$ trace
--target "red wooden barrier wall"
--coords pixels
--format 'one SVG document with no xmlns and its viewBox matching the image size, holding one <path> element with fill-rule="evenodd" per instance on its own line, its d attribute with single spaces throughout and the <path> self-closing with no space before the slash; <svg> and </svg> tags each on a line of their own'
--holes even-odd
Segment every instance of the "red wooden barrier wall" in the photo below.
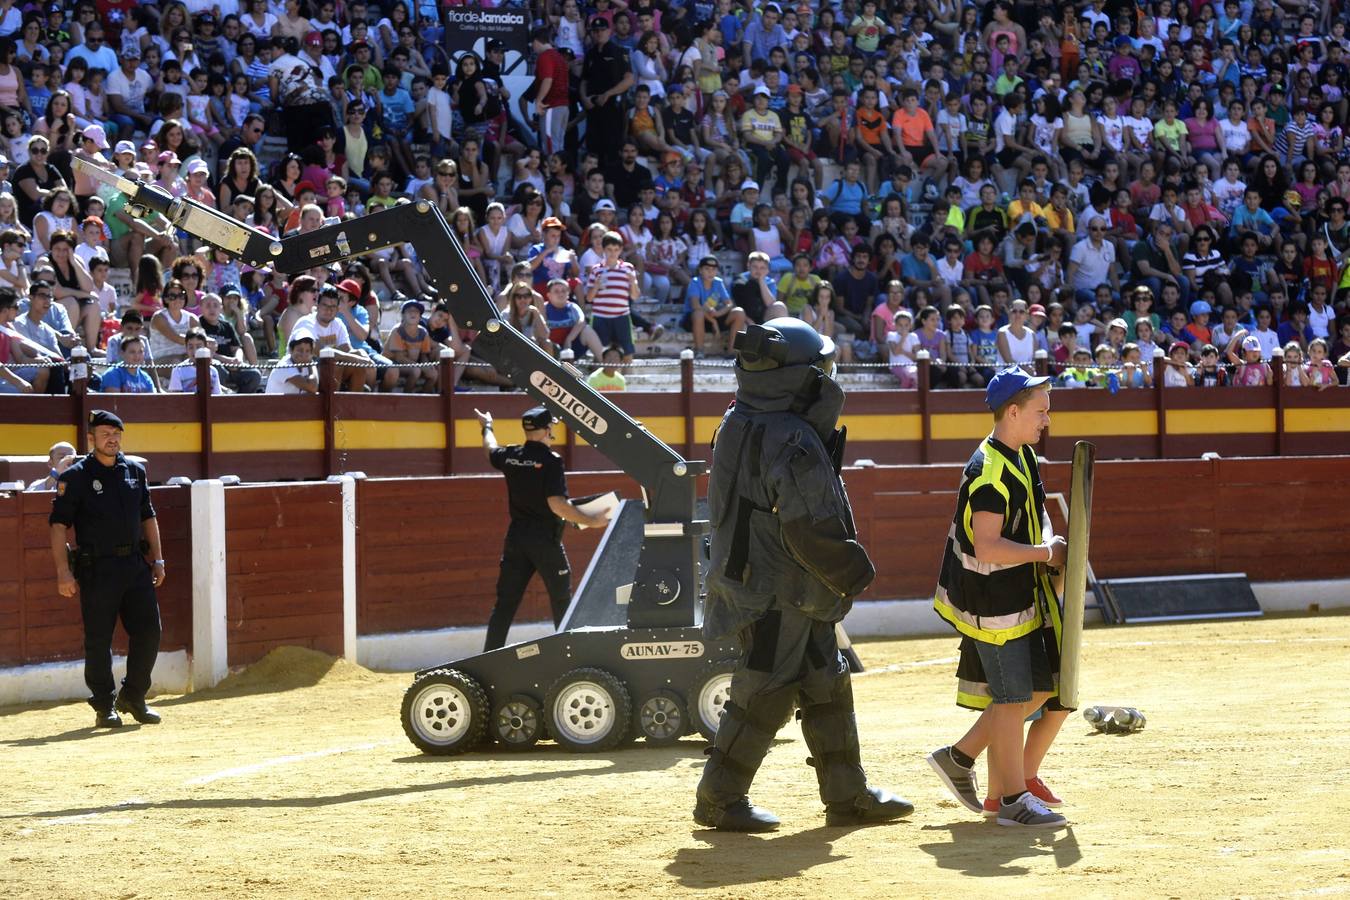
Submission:
<svg viewBox="0 0 1350 900">
<path fill-rule="evenodd" d="M 342 654 L 343 621 L 341 511 L 340 487 L 334 483 L 269 484 L 232 487 L 225 491 L 227 574 L 227 628 L 230 666 L 253 662 L 278 645 L 300 645 L 336 655 Z"/>
<path fill-rule="evenodd" d="M 1286 457 L 1266 459 L 1103 461 L 1096 468 L 1091 562 L 1100 577 L 1116 577 L 1244 571 L 1254 580 L 1350 578 L 1350 557 L 1337 542 L 1350 528 L 1350 457 Z M 484 624 L 494 599 L 498 557 L 507 522 L 505 485 L 499 475 L 412 479 L 373 479 L 357 482 L 358 634 Z M 336 483 L 250 485 L 226 488 L 227 610 L 231 665 L 253 662 L 277 645 L 297 644 L 336 654 L 342 651 L 341 497 Z M 932 589 L 961 471 L 957 464 L 849 469 L 846 474 L 860 535 L 879 571 L 865 599 L 927 596 Z M 0 568 L 0 666 L 80 658 L 82 645 L 78 603 L 56 595 L 46 521 L 52 494 L 0 494 L 0 545 L 12 548 L 9 565 Z M 191 636 L 189 489 L 154 488 L 170 579 L 160 593 L 165 650 L 189 647 Z M 637 486 L 617 472 L 568 475 L 573 496 L 613 489 L 636 499 Z M 568 530 L 565 539 L 577 584 L 601 532 Z M 536 581 L 518 617 L 521 622 L 548 618 L 547 599 Z M 1069 465 L 1052 461 L 1043 469 L 1050 491 L 1067 491 Z"/>
<path fill-rule="evenodd" d="M 1099 578 L 1246 571 L 1253 580 L 1350 578 L 1350 554 L 1337 551 L 1330 540 L 1309 540 L 1306 534 L 1333 536 L 1350 532 L 1350 457 L 1304 457 L 1273 459 L 1102 461 L 1096 467 L 1091 561 Z M 506 526 L 505 487 L 500 476 L 364 481 L 358 490 L 359 634 L 484 624 L 494 601 L 498 554 Z M 845 472 L 860 537 L 877 566 L 878 576 L 863 599 L 922 597 L 932 592 L 962 467 L 945 465 L 850 469 Z M 636 485 L 618 473 L 568 476 L 573 495 L 627 485 L 624 496 L 637 497 Z M 569 531 L 566 542 L 576 584 L 580 579 L 599 533 Z M 535 581 L 518 621 L 546 619 L 548 608 L 541 586 Z M 1051 461 L 1043 470 L 1048 490 L 1068 493 L 1069 464 Z M 1058 506 L 1051 506 L 1052 516 L 1062 530 Z M 418 551 L 429 542 L 434 552 Z"/>
<path fill-rule="evenodd" d="M 7 549 L 6 564 L 0 567 L 0 667 L 81 658 L 84 654 L 79 598 L 63 598 L 58 594 L 50 549 L 48 517 L 54 492 L 0 493 L 0 546 Z M 191 647 L 191 597 L 189 488 L 164 487 L 151 489 L 160 529 L 168 579 L 158 592 L 162 626 L 161 650 L 168 651 Z M 125 652 L 126 636 L 119 623 L 114 643 L 115 652 Z"/>
</svg>

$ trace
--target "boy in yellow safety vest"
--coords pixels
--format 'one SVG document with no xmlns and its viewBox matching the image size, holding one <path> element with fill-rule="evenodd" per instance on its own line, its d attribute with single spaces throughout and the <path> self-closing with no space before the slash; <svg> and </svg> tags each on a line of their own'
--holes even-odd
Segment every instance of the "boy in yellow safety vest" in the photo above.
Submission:
<svg viewBox="0 0 1350 900">
<path fill-rule="evenodd" d="M 965 468 L 934 601 L 936 612 L 962 635 L 958 679 L 958 705 L 983 710 L 977 722 L 956 744 L 934 751 L 927 760 L 961 804 L 1011 827 L 1060 828 L 1068 821 L 1051 808 L 1062 803 L 1037 776 L 1039 765 L 1069 713 L 1057 703 L 1059 610 L 1047 569 L 1065 565 L 1067 542 L 1052 532 L 1034 448 L 1050 421 L 1050 378 L 1030 376 L 1016 367 L 997 372 L 986 388 L 986 403 L 994 414 L 994 430 L 980 445 Z M 981 803 L 973 767 L 976 757 L 988 747 L 989 793 Z M 1024 720 L 1040 714 L 1024 737 Z"/>
</svg>

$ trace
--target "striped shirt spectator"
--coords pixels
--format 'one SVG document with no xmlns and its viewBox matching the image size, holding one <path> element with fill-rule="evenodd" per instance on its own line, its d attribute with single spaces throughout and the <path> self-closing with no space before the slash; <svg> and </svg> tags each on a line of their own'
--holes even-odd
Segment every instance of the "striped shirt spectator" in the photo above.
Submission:
<svg viewBox="0 0 1350 900">
<path fill-rule="evenodd" d="M 592 303 L 592 311 L 594 315 L 609 318 L 627 315 L 630 311 L 631 286 L 636 276 L 636 270 L 630 263 L 620 260 L 612 266 L 603 263 L 592 268 L 591 280 L 597 287 Z"/>
</svg>

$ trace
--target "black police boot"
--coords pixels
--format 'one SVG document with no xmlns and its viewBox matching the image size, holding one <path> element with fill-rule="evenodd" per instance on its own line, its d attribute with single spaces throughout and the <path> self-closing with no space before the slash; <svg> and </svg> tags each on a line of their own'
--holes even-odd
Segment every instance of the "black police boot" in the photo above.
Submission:
<svg viewBox="0 0 1350 900">
<path fill-rule="evenodd" d="M 161 722 L 161 715 L 147 706 L 144 699 L 134 700 L 119 695 L 116 704 L 116 710 L 130 713 L 137 723 L 148 725 L 155 725 Z"/>
<path fill-rule="evenodd" d="M 95 708 L 95 728 L 119 728 L 123 726 L 123 721 L 114 709 L 110 708 Z"/>
<path fill-rule="evenodd" d="M 826 805 L 826 825 L 834 826 L 866 825 L 884 823 L 910 815 L 914 810 L 913 805 L 905 799 L 895 796 L 885 789 L 869 787 L 852 801 L 830 803 Z"/>
</svg>

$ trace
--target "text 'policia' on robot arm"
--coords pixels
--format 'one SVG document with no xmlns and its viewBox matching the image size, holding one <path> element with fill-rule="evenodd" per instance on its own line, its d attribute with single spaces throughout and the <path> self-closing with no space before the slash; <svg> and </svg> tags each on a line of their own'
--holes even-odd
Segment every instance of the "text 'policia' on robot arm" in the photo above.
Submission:
<svg viewBox="0 0 1350 900">
<path fill-rule="evenodd" d="M 627 613 L 630 627 L 693 626 L 700 587 L 698 566 L 707 523 L 695 522 L 697 478 L 704 470 L 703 462 L 689 462 L 577 376 L 575 372 L 509 326 L 473 270 L 439 210 L 425 201 L 408 202 L 355 219 L 278 239 L 188 197 L 174 197 L 155 186 L 119 175 L 78 157 L 73 162 L 81 172 L 128 195 L 127 212 L 135 218 L 158 212 L 180 229 L 239 258 L 255 268 L 268 266 L 289 275 L 404 243 L 412 245 L 439 300 L 446 302 L 455 321 L 463 328 L 478 330 L 473 350 L 518 386 L 553 410 L 566 424 L 643 486 L 647 510 L 645 536 Z"/>
</svg>

